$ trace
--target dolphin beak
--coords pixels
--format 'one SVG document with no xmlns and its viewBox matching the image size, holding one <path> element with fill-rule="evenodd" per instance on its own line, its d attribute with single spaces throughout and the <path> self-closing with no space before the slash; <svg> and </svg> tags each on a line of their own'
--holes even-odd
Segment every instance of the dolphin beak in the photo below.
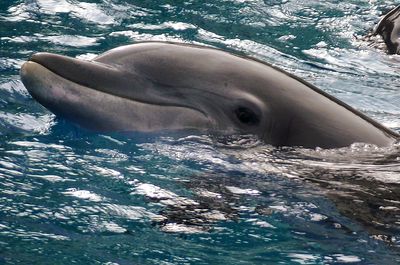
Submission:
<svg viewBox="0 0 400 265">
<path fill-rule="evenodd" d="M 86 128 L 103 131 L 114 130 L 120 130 L 134 126 L 132 122 L 124 117 L 115 117 L 113 112 L 122 113 L 127 109 L 131 110 L 130 117 L 134 117 L 134 102 L 124 97 L 119 97 L 114 94 L 130 91 L 120 83 L 122 77 L 118 69 L 101 63 L 80 60 L 64 56 L 47 53 L 39 53 L 34 55 L 21 67 L 20 74 L 22 82 L 32 97 L 45 107 L 57 115 L 64 117 L 77 123 Z"/>
<path fill-rule="evenodd" d="M 85 128 L 103 131 L 155 131 L 167 128 L 177 129 L 210 128 L 210 121 L 206 115 L 197 109 L 183 106 L 164 99 L 163 94 L 153 96 L 154 89 L 152 83 L 144 77 L 140 77 L 128 64 L 127 70 L 122 67 L 114 66 L 95 61 L 86 61 L 59 55 L 47 53 L 39 53 L 32 56 L 22 67 L 20 71 L 21 80 L 31 95 L 42 105 L 54 113 L 73 121 Z"/>
<path fill-rule="evenodd" d="M 43 75 L 43 70 L 39 66 L 46 69 L 59 77 L 81 86 L 124 98 L 136 99 L 138 93 L 138 89 L 131 89 L 146 87 L 141 83 L 142 79 L 140 77 L 134 78 L 135 82 L 127 80 L 127 74 L 126 70 L 121 69 L 117 66 L 110 65 L 95 61 L 88 61 L 50 53 L 36 53 L 22 66 L 20 74 L 23 83 L 31 94 L 37 93 L 36 89 L 44 89 L 43 84 L 47 83 L 45 79 L 47 75 Z M 41 79 L 42 88 L 32 84 L 33 80 Z M 132 80 L 134 73 L 128 73 Z"/>
<path fill-rule="evenodd" d="M 92 61 L 86 61 L 65 56 L 48 53 L 35 53 L 21 69 L 21 75 L 24 81 L 24 76 L 31 74 L 35 74 L 34 72 L 26 71 L 31 63 L 36 63 L 57 75 L 65 79 L 80 85 L 108 93 L 107 88 L 116 86 L 116 80 L 121 80 L 122 76 L 120 70 L 115 67 L 108 65 Z"/>
<path fill-rule="evenodd" d="M 31 61 L 26 61 L 22 66 L 20 70 L 20 73 L 21 79 L 25 87 L 31 95 L 35 98 L 39 91 L 39 87 L 41 83 L 38 77 L 43 67 L 42 67 L 38 64 Z"/>
</svg>

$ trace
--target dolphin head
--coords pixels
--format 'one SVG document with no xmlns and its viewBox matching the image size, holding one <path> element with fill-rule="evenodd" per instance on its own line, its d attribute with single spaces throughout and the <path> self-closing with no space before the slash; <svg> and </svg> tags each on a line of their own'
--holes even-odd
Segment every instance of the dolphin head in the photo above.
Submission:
<svg viewBox="0 0 400 265">
<path fill-rule="evenodd" d="M 276 68 L 256 60 L 205 47 L 172 43 L 148 42 L 119 47 L 88 61 L 47 53 L 34 54 L 21 68 L 21 78 L 25 86 L 33 97 L 44 106 L 56 114 L 71 120 L 86 128 L 103 131 L 131 131 L 146 132 L 192 130 L 211 133 L 233 134 L 255 134 L 267 143 L 278 146 L 287 145 L 296 145 L 307 147 L 334 147 L 345 146 L 355 142 L 365 142 L 386 145 L 394 141 L 394 133 L 390 131 L 341 102 L 326 94 L 304 81 Z"/>
<path fill-rule="evenodd" d="M 86 61 L 48 53 L 39 53 L 34 55 L 22 66 L 20 74 L 22 81 L 32 97 L 55 114 L 71 120 L 85 128 L 102 131 L 141 131 L 145 132 L 169 129 L 174 130 L 198 128 L 208 128 L 211 122 L 205 113 L 187 104 L 177 104 L 172 91 L 167 91 L 165 87 L 159 89 L 146 76 L 142 76 L 136 72 L 132 64 L 120 64 L 116 62 L 112 64 L 98 61 Z M 166 94 L 164 98 L 162 94 Z"/>
<path fill-rule="evenodd" d="M 189 130 L 193 129 L 208 132 L 223 131 L 227 133 L 261 133 L 267 110 L 265 104 L 254 95 L 230 87 L 228 78 L 221 89 L 221 77 L 215 73 L 210 75 L 210 70 L 204 71 L 210 62 L 199 65 L 191 65 L 190 58 L 198 59 L 203 49 L 199 48 L 200 54 L 174 54 L 173 50 L 169 53 L 155 44 L 125 46 L 114 49 L 90 61 L 82 60 L 50 53 L 36 53 L 22 67 L 20 73 L 22 81 L 33 98 L 54 113 L 73 121 L 83 127 L 101 131 L 135 131 L 148 132 L 166 130 Z"/>
</svg>

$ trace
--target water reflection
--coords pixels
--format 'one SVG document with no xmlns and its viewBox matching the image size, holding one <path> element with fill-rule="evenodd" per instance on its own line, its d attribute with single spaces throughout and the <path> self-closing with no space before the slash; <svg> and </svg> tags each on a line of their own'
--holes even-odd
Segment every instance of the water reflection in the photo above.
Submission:
<svg viewBox="0 0 400 265">
<path fill-rule="evenodd" d="M 328 198 L 340 213 L 364 227 L 373 238 L 383 240 L 394 245 L 400 245 L 396 238 L 400 227 L 398 222 L 400 207 L 400 150 L 398 144 L 388 148 L 379 148 L 370 145 L 356 144 L 348 148 L 329 150 L 276 149 L 262 145 L 242 150 L 237 145 L 227 146 L 222 150 L 210 151 L 210 146 L 196 146 L 196 156 L 191 156 L 191 144 L 186 145 L 185 140 L 181 140 L 171 145 L 161 144 L 150 148 L 161 154 L 181 160 L 195 160 L 204 165 L 211 164 L 214 172 L 188 176 L 182 181 L 182 185 L 192 191 L 191 203 L 185 204 L 171 198 L 158 198 L 143 192 L 148 197 L 161 202 L 166 199 L 171 203 L 162 203 L 168 206 L 164 213 L 169 223 L 180 224 L 179 231 L 183 230 L 184 225 L 188 226 L 188 232 L 196 228 L 210 229 L 210 225 L 218 220 L 232 220 L 239 219 L 243 210 L 253 214 L 270 215 L 275 212 L 315 222 L 331 222 L 330 228 L 357 230 L 357 228 L 349 228 L 339 220 L 333 221 L 330 212 L 324 212 L 310 200 L 319 200 L 321 196 Z M 301 197 L 299 202 L 290 202 L 283 198 L 292 197 Z M 256 222 L 263 224 L 264 220 L 256 218 Z M 216 168 L 220 168 L 221 174 L 215 174 Z M 249 208 L 249 199 L 253 205 Z M 213 218 L 214 214 L 221 219 Z"/>
</svg>

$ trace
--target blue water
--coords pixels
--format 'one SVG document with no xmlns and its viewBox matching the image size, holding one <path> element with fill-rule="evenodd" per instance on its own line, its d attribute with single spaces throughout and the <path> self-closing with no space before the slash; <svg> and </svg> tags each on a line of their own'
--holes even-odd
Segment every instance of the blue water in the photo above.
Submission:
<svg viewBox="0 0 400 265">
<path fill-rule="evenodd" d="M 56 117 L 32 99 L 22 85 L 18 73 L 20 66 L 33 52 L 46 51 L 89 59 L 111 48 L 146 40 L 163 40 L 205 44 L 249 55 L 273 64 L 305 79 L 367 114 L 395 131 L 400 131 L 400 57 L 388 55 L 362 39 L 385 11 L 394 6 L 396 1 L 278 1 L 238 0 L 195 1 L 53 0 L 37 0 L 13 1 L 2 0 L 0 4 L 0 264 L 314 264 L 400 264 L 400 144 L 385 148 L 359 144 L 336 150 L 277 149 L 262 143 L 251 136 L 233 137 L 222 141 L 205 136 L 168 136 L 101 134 L 84 130 Z"/>
</svg>

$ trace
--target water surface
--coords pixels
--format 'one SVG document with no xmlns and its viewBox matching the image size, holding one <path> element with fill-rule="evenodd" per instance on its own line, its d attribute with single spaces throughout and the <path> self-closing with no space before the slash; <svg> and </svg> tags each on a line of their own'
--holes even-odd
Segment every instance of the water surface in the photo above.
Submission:
<svg viewBox="0 0 400 265">
<path fill-rule="evenodd" d="M 22 1 L 1 1 L 0 9 L 0 264 L 299 264 L 398 264 L 400 260 L 400 148 L 399 144 L 386 148 L 357 144 L 347 148 L 332 150 L 285 148 L 277 149 L 262 143 L 250 135 L 221 140 L 202 135 L 168 136 L 102 134 L 87 131 L 56 117 L 32 99 L 22 85 L 18 73 L 20 66 L 34 52 L 45 51 L 89 59 L 111 48 L 146 40 L 166 40 L 208 45 L 252 56 L 273 64 L 303 78 L 396 131 L 400 131 L 399 55 L 390 56 L 362 39 L 374 25 L 383 13 L 395 5 L 395 1 L 260 1 L 232 0 L 206 1 L 26 0 Z"/>
</svg>

